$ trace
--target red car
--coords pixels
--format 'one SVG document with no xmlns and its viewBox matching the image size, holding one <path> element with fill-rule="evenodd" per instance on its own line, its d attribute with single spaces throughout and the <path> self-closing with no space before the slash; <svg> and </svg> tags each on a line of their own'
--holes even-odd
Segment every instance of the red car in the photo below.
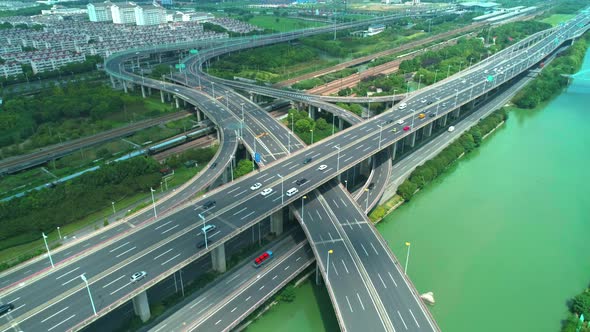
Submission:
<svg viewBox="0 0 590 332">
<path fill-rule="evenodd" d="M 265 263 L 271 258 L 273 257 L 273 255 L 272 251 L 268 250 L 255 259 L 254 263 L 254 267 L 259 267 Z"/>
<path fill-rule="evenodd" d="M 405 131 L 406 131 L 410 130 L 410 126 L 406 126 L 402 129 Z"/>
</svg>

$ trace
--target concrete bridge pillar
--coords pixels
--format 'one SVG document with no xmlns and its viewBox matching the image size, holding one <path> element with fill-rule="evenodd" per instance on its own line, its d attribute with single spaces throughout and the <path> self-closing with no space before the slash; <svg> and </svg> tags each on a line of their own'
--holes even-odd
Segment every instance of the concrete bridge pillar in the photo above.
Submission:
<svg viewBox="0 0 590 332">
<path fill-rule="evenodd" d="M 211 251 L 212 265 L 213 269 L 218 272 L 222 273 L 226 271 L 226 265 L 225 248 L 224 244 L 222 244 L 217 247 Z"/>
<path fill-rule="evenodd" d="M 122 81 L 125 94 L 126 93 L 128 93 L 128 89 L 126 81 Z"/>
<path fill-rule="evenodd" d="M 343 130 L 344 125 L 344 121 L 340 118 L 338 116 L 338 126 L 339 130 Z"/>
<path fill-rule="evenodd" d="M 163 90 L 160 90 L 161 102 L 164 103 L 165 103 L 164 94 Z"/>
<path fill-rule="evenodd" d="M 222 180 L 224 184 L 230 182 L 232 176 L 231 171 L 232 169 L 229 167 L 227 167 L 222 174 Z"/>
<path fill-rule="evenodd" d="M 146 98 L 145 86 L 144 88 L 143 84 L 141 87 L 142 97 L 145 98 Z"/>
<path fill-rule="evenodd" d="M 447 123 L 448 113 L 447 114 L 446 113 L 442 119 L 442 126 L 445 127 Z"/>
<path fill-rule="evenodd" d="M 360 168 L 359 173 L 363 175 L 368 176 L 370 172 L 372 161 L 372 157 L 369 158 L 364 160 L 360 163 Z"/>
<path fill-rule="evenodd" d="M 152 93 L 152 88 L 150 87 L 148 87 L 148 95 L 150 95 L 151 97 Z"/>
<path fill-rule="evenodd" d="M 132 301 L 134 309 L 135 314 L 141 318 L 142 322 L 146 322 L 150 319 L 151 315 L 148 298 L 147 295 L 146 291 L 144 291 L 133 297 Z"/>
<path fill-rule="evenodd" d="M 409 142 L 409 146 L 413 148 L 415 146 L 416 136 L 416 131 L 414 131 L 408 138 Z"/>
<path fill-rule="evenodd" d="M 308 115 L 310 119 L 314 120 L 315 118 L 315 107 L 311 105 L 308 105 Z"/>
<path fill-rule="evenodd" d="M 274 235 L 279 235 L 283 233 L 283 226 L 284 216 L 283 211 L 282 209 L 270 215 L 270 223 L 271 233 L 276 234 Z"/>
<path fill-rule="evenodd" d="M 424 133 L 425 137 L 429 137 L 431 136 L 434 122 L 430 122 L 425 128 L 424 126 Z"/>
<path fill-rule="evenodd" d="M 175 103 L 176 108 L 178 109 L 179 107 L 179 101 L 177 96 L 173 96 Z"/>
<path fill-rule="evenodd" d="M 110 76 L 110 80 L 112 85 L 112 88 L 115 89 L 116 87 L 116 85 L 115 80 L 113 76 Z"/>
<path fill-rule="evenodd" d="M 395 160 L 397 149 L 397 142 L 395 143 L 391 146 L 391 157 L 392 161 Z"/>
<path fill-rule="evenodd" d="M 202 121 L 201 112 L 198 108 L 195 108 L 197 119 L 198 122 L 201 122 Z"/>
<path fill-rule="evenodd" d="M 460 112 L 461 108 L 460 107 L 458 108 L 454 111 L 453 112 L 453 116 L 456 120 L 457 119 L 460 117 Z"/>
</svg>

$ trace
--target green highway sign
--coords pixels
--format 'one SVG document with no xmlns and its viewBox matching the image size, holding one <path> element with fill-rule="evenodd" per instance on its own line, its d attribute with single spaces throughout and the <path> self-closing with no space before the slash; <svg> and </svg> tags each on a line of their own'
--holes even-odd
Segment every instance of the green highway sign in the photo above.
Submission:
<svg viewBox="0 0 590 332">
<path fill-rule="evenodd" d="M 176 64 L 175 67 L 177 69 L 183 69 L 187 66 L 184 64 Z"/>
<path fill-rule="evenodd" d="M 487 81 L 491 82 L 492 81 L 494 80 L 494 76 L 490 75 L 487 77 Z"/>
<path fill-rule="evenodd" d="M 192 49 L 188 52 L 191 54 L 199 54 L 199 51 L 196 49 Z"/>
</svg>

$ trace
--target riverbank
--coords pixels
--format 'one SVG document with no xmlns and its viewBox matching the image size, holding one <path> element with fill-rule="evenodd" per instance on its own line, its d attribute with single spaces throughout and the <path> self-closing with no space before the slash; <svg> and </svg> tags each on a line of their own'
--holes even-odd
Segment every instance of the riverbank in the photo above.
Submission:
<svg viewBox="0 0 590 332">
<path fill-rule="evenodd" d="M 586 288 L 583 292 L 571 299 L 569 309 L 570 313 L 564 323 L 561 332 L 590 332 L 590 288 Z"/>
</svg>

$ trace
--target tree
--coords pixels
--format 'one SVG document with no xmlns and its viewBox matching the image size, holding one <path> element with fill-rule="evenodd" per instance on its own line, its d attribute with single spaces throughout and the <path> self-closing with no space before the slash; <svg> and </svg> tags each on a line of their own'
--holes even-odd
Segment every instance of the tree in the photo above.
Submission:
<svg viewBox="0 0 590 332">
<path fill-rule="evenodd" d="M 324 130 L 328 128 L 328 124 L 327 122 L 324 118 L 320 118 L 316 121 L 315 125 L 315 129 L 316 128 L 319 130 Z"/>
<path fill-rule="evenodd" d="M 398 187 L 397 192 L 404 200 L 409 201 L 410 201 L 414 193 L 417 189 L 417 188 L 416 184 L 407 179 Z"/>
<path fill-rule="evenodd" d="M 572 311 L 577 314 L 582 314 L 589 319 L 590 319 L 590 290 L 588 289 L 581 294 L 580 294 L 574 297 L 572 301 Z"/>
<path fill-rule="evenodd" d="M 281 301 L 288 302 L 292 302 L 294 301 L 296 296 L 295 293 L 294 288 L 292 285 L 288 285 L 281 293 L 280 298 Z"/>
<path fill-rule="evenodd" d="M 105 227 L 109 225 L 108 219 L 109 218 L 105 217 L 103 222 L 103 226 Z"/>
<path fill-rule="evenodd" d="M 295 125 L 295 130 L 299 133 L 304 133 L 308 132 L 312 129 L 312 125 L 309 119 L 299 119 L 301 120 L 296 120 Z"/>
<path fill-rule="evenodd" d="M 238 178 L 252 171 L 254 166 L 253 161 L 247 160 L 248 159 L 243 159 L 238 162 L 238 163 L 234 171 L 234 179 Z"/>
</svg>

